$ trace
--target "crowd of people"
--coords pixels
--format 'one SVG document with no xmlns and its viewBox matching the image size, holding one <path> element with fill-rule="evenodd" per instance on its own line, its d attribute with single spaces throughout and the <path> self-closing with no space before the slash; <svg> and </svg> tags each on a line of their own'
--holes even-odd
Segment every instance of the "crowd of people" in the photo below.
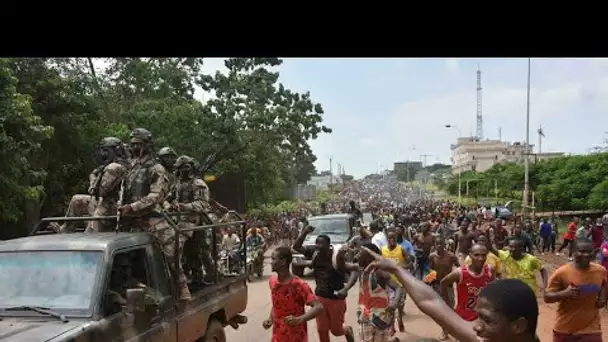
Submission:
<svg viewBox="0 0 608 342">
<path fill-rule="evenodd" d="M 315 228 L 300 225 L 292 245 L 278 247 L 273 251 L 271 265 L 274 274 L 270 279 L 272 309 L 263 327 L 273 329 L 273 341 L 307 341 L 306 322 L 315 318 L 320 342 L 329 342 L 330 335 L 343 336 L 348 342 L 353 340 L 381 342 L 396 339 L 396 332 L 405 330 L 403 319 L 405 298 L 410 298 L 422 312 L 435 321 L 443 330 L 438 340 L 447 340 L 450 336 L 459 341 L 539 341 L 536 333 L 539 317 L 538 300 L 558 304 L 553 330 L 553 341 L 602 341 L 600 310 L 606 306 L 606 267 L 594 261 L 598 255 L 603 261 L 608 254 L 608 244 L 597 241 L 599 225 L 586 224 L 580 229 L 576 221 L 569 225 L 558 253 L 569 247 L 569 259 L 549 276 L 541 260 L 536 254 L 556 250 L 552 235 L 557 235 L 556 223 L 543 219 L 538 225 L 530 220 L 516 220 L 512 222 L 496 219 L 479 208 L 464 208 L 450 202 L 438 202 L 420 191 L 403 187 L 395 179 L 384 178 L 354 182 L 343 191 L 339 201 L 325 206 L 325 212 L 349 212 L 353 218 L 352 228 L 356 236 L 344 247 L 334 250 L 329 236 L 318 235 L 313 247 L 303 247 L 302 242 Z M 313 269 L 316 287 L 314 293 L 306 282 L 292 274 L 293 252 L 314 256 L 303 264 Z M 345 320 L 347 294 L 358 283 L 357 325 Z M 362 222 L 363 212 L 372 212 L 372 222 Z"/>
</svg>

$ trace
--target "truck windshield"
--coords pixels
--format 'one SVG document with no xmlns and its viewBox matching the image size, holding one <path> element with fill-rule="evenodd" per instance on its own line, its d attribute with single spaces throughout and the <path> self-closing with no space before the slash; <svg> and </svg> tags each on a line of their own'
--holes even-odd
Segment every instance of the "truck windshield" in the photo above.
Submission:
<svg viewBox="0 0 608 342">
<path fill-rule="evenodd" d="M 89 310 L 91 305 L 93 291 L 103 255 L 101 252 L 78 251 L 22 251 L 18 252 L 0 252 L 0 311 L 9 307 L 24 306 L 34 306 L 48 308 L 54 310 L 67 310 L 75 313 Z"/>
<path fill-rule="evenodd" d="M 350 232 L 349 223 L 347 218 L 309 218 L 309 224 L 315 228 L 314 232 L 308 235 L 305 241 L 307 242 L 315 240 L 318 235 L 324 234 L 329 236 L 332 242 L 332 244 L 337 243 L 344 243 L 348 239 Z"/>
</svg>

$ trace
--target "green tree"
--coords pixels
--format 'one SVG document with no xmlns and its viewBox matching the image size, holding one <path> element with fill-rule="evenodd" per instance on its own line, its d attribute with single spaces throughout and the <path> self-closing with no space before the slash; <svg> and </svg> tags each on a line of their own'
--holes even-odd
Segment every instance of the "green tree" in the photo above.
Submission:
<svg viewBox="0 0 608 342">
<path fill-rule="evenodd" d="M 296 182 L 306 182 L 315 171 L 314 164 L 316 158 L 307 142 L 332 131 L 322 124 L 323 107 L 313 101 L 309 93 L 296 93 L 279 84 L 279 73 L 272 69 L 282 63 L 278 58 L 231 58 L 226 61 L 229 74 L 204 75 L 201 71 L 204 58 L 108 58 L 103 61 L 91 58 L 2 58 L 0 69 L 2 73 L 0 95 L 3 116 L 0 124 L 3 128 L 1 152 L 4 156 L 0 184 L 5 199 L 0 201 L 0 219 L 3 224 L 13 220 L 22 233 L 42 216 L 62 214 L 71 195 L 86 190 L 87 174 L 94 168 L 93 152 L 96 144 L 105 136 L 127 137 L 129 131 L 136 127 L 146 127 L 152 131 L 157 148 L 170 145 L 180 154 L 186 154 L 202 160 L 214 155 L 218 173 L 238 173 L 246 175 L 247 202 L 250 207 L 281 201 L 287 187 Z M 204 104 L 193 97 L 197 84 L 214 96 Z"/>
<path fill-rule="evenodd" d="M 531 190 L 535 192 L 537 210 L 580 210 L 593 208 L 602 209 L 607 208 L 605 198 L 608 175 L 608 153 L 596 153 L 591 155 L 575 156 L 568 156 L 546 160 L 542 160 L 530 167 L 530 182 Z M 484 172 L 462 174 L 462 181 L 477 179 L 473 184 L 469 183 L 469 191 L 475 193 L 489 193 L 495 181 L 499 192 L 498 197 L 516 199 L 521 199 L 524 182 L 524 169 L 523 165 L 512 163 L 510 164 L 498 164 Z M 444 187 L 451 194 L 455 194 L 457 190 L 457 178 L 453 176 Z"/>
<path fill-rule="evenodd" d="M 2 58 L 0 62 L 0 114 L 0 156 L 0 191 L 5 199 L 0 202 L 0 220 L 5 221 L 18 221 L 23 213 L 24 205 L 29 201 L 38 201 L 44 193 L 44 180 L 47 172 L 36 167 L 34 162 L 35 158 L 42 148 L 41 144 L 52 136 L 53 131 L 52 127 L 43 125 L 40 117 L 36 115 L 32 107 L 32 100 L 30 96 L 18 92 L 19 80 L 12 71 L 10 59 Z"/>
<path fill-rule="evenodd" d="M 309 93 L 301 94 L 293 92 L 278 83 L 279 73 L 268 70 L 281 64 L 282 60 L 275 58 L 230 58 L 224 63 L 228 70 L 228 74 L 203 75 L 198 82 L 204 90 L 214 91 L 215 97 L 206 102 L 206 111 L 226 128 L 226 133 L 235 136 L 230 145 L 243 153 L 244 158 L 239 163 L 223 164 L 227 169 L 242 171 L 249 167 L 247 163 L 257 163 L 259 170 L 265 169 L 259 174 L 259 178 L 248 177 L 246 186 L 248 193 L 279 193 L 285 185 L 308 180 L 315 171 L 313 163 L 316 159 L 307 143 L 308 139 L 316 139 L 320 133 L 332 133 L 328 127 L 321 125 L 323 110 L 321 105 L 312 101 Z M 278 162 L 287 166 L 287 172 L 282 172 L 282 179 L 273 178 L 277 175 L 273 170 Z M 273 151 L 259 155 L 260 146 L 264 146 Z M 255 162 L 251 157 L 255 156 Z"/>
</svg>

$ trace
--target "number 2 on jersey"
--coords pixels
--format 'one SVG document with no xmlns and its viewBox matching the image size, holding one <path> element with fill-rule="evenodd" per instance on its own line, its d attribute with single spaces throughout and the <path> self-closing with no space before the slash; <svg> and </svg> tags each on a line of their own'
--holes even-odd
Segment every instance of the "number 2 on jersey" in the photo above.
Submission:
<svg viewBox="0 0 608 342">
<path fill-rule="evenodd" d="M 477 298 L 478 297 L 468 297 L 467 299 L 466 308 L 470 310 L 474 310 L 476 306 Z"/>
</svg>

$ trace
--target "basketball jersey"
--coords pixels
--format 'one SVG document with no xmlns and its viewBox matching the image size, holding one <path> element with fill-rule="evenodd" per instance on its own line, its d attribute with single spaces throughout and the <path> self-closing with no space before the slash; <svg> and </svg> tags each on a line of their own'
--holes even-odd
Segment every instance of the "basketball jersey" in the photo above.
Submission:
<svg viewBox="0 0 608 342">
<path fill-rule="evenodd" d="M 484 264 L 481 275 L 475 275 L 469 271 L 468 265 L 461 265 L 461 280 L 457 285 L 457 302 L 455 312 L 462 318 L 467 321 L 472 321 L 476 320 L 478 315 L 475 309 L 477 305 L 478 296 L 481 290 L 489 283 L 493 280 L 493 276 L 491 266 Z"/>
</svg>

